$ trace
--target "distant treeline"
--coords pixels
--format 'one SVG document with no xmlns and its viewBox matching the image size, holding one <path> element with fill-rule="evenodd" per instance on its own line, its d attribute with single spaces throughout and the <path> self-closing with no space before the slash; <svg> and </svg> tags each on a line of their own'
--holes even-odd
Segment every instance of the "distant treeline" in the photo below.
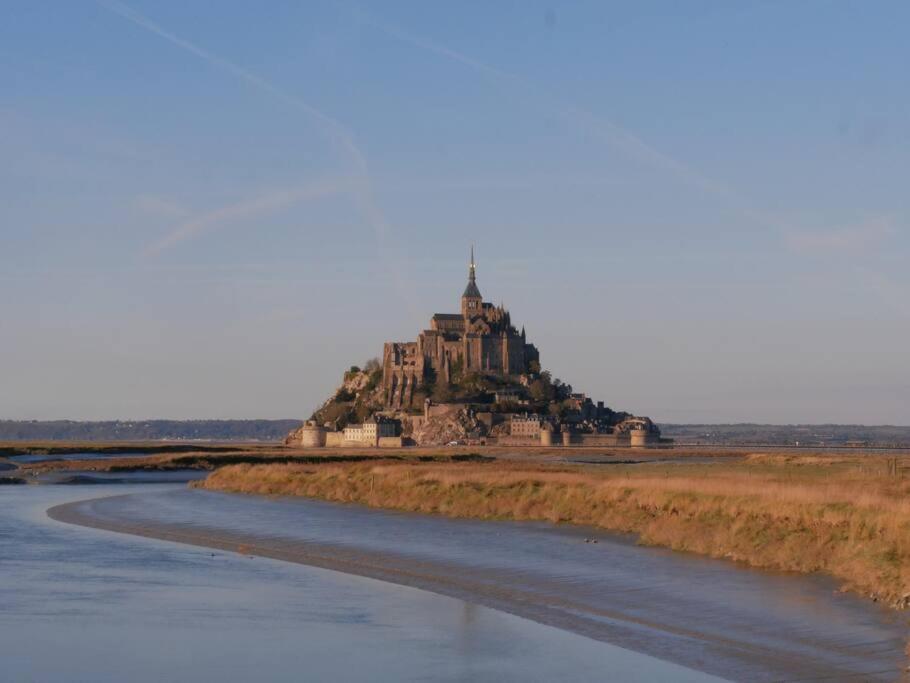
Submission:
<svg viewBox="0 0 910 683">
<path fill-rule="evenodd" d="M 147 441 L 170 440 L 241 441 L 280 441 L 292 430 L 301 426 L 301 420 L 172 420 L 112 421 L 97 421 L 85 422 L 65 420 L 43 421 L 28 421 L 0 420 L 0 441 L 30 441 L 53 440 L 88 441 Z"/>
<path fill-rule="evenodd" d="M 910 447 L 910 426 L 877 426 L 828 424 L 820 425 L 713 424 L 660 424 L 663 436 L 675 439 L 678 444 L 719 445 L 733 446 L 740 445 L 859 446 L 876 447 Z"/>
</svg>

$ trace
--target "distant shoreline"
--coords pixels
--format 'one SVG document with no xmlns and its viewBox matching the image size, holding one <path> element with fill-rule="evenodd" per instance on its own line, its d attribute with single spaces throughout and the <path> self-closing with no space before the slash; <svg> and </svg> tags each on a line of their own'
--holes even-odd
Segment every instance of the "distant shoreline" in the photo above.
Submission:
<svg viewBox="0 0 910 683">
<path fill-rule="evenodd" d="M 97 421 L 49 420 L 18 420 L 0 419 L 0 443 L 8 446 L 35 443 L 53 444 L 80 443 L 87 446 L 113 443 L 155 445 L 197 445 L 201 447 L 216 445 L 279 445 L 288 434 L 298 429 L 304 422 L 298 419 L 195 420 L 119 420 Z M 824 423 L 811 424 L 725 423 L 682 423 L 658 421 L 663 436 L 674 439 L 677 444 L 715 448 L 736 447 L 759 448 L 870 448 L 875 449 L 910 448 L 910 425 L 876 425 Z"/>
</svg>

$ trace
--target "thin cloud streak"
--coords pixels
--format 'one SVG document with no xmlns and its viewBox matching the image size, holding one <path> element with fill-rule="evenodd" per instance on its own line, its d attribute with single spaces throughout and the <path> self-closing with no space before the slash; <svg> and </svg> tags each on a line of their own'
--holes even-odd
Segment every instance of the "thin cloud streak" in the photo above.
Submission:
<svg viewBox="0 0 910 683">
<path fill-rule="evenodd" d="M 388 224 L 383 212 L 375 200 L 372 180 L 366 157 L 355 141 L 350 131 L 337 120 L 300 98 L 285 92 L 264 78 L 168 31 L 146 17 L 117 0 L 95 0 L 99 5 L 140 27 L 185 50 L 216 67 L 228 72 L 244 82 L 311 116 L 318 121 L 329 135 L 343 150 L 356 169 L 361 181 L 353 186 L 353 200 L 375 232 L 378 248 L 384 252 L 383 262 L 395 261 L 394 252 L 387 246 Z M 404 281 L 401 274 L 403 269 L 394 265 L 388 269 L 392 280 L 412 309 L 416 307 L 411 287 Z"/>
<path fill-rule="evenodd" d="M 134 200 L 133 205 L 138 209 L 145 212 L 158 215 L 162 215 L 176 219 L 185 218 L 191 213 L 176 203 L 160 197 L 149 195 L 140 195 Z"/>
<path fill-rule="evenodd" d="M 852 226 L 824 230 L 806 231 L 796 230 L 788 232 L 785 238 L 788 247 L 794 251 L 802 253 L 841 253 L 856 254 L 879 246 L 884 241 L 897 232 L 893 219 L 883 217 L 873 217 Z"/>
<path fill-rule="evenodd" d="M 211 210 L 183 223 L 170 233 L 145 251 L 145 256 L 155 256 L 183 241 L 204 232 L 210 231 L 224 224 L 240 219 L 263 215 L 298 203 L 348 191 L 352 188 L 350 183 L 335 181 L 323 181 L 294 188 L 270 191 L 250 199 Z"/>
<path fill-rule="evenodd" d="M 99 5 L 138 26 L 160 37 L 216 67 L 228 72 L 249 85 L 262 91 L 305 113 L 317 120 L 332 140 L 342 148 L 363 179 L 358 196 L 360 206 L 367 208 L 366 215 L 377 235 L 380 245 L 386 242 L 387 224 L 370 191 L 371 182 L 368 164 L 365 156 L 354 140 L 353 135 L 342 123 L 300 98 L 285 92 L 264 78 L 170 32 L 136 11 L 116 0 L 95 0 Z"/>
<path fill-rule="evenodd" d="M 379 188 L 384 192 L 411 192 L 475 190 L 538 190 L 559 187 L 569 188 L 578 187 L 591 188 L 622 185 L 624 180 L 620 178 L 603 176 L 571 177 L 562 175 L 542 176 L 510 177 L 459 177 L 443 179 L 411 178 L 397 178 L 379 183 Z"/>
<path fill-rule="evenodd" d="M 197 56 L 210 64 L 228 72 L 250 85 L 275 97 L 315 118 L 329 135 L 346 150 L 357 166 L 363 173 L 367 173 L 367 164 L 364 156 L 355 143 L 351 134 L 340 122 L 298 97 L 288 94 L 260 76 L 188 41 L 165 29 L 138 12 L 115 0 L 96 0 L 99 5 L 175 45 Z"/>
<path fill-rule="evenodd" d="M 400 41 L 440 55 L 498 78 L 510 80 L 527 85 L 531 85 L 524 78 L 489 65 L 455 50 L 449 48 L 433 41 L 419 37 L 391 24 L 376 20 L 360 8 L 354 8 L 354 14 L 357 19 Z"/>
<path fill-rule="evenodd" d="M 397 40 L 444 57 L 496 78 L 516 84 L 535 96 L 544 98 L 557 115 L 607 144 L 622 151 L 634 160 L 669 173 L 698 188 L 721 197 L 735 204 L 745 217 L 766 227 L 775 227 L 766 215 L 754 209 L 745 198 L 728 186 L 708 177 L 679 160 L 651 146 L 636 135 L 614 121 L 572 105 L 567 104 L 541 93 L 539 85 L 517 74 L 505 71 L 433 41 L 409 33 L 394 25 L 376 20 L 359 8 L 355 10 L 355 16 L 366 24 Z"/>
</svg>

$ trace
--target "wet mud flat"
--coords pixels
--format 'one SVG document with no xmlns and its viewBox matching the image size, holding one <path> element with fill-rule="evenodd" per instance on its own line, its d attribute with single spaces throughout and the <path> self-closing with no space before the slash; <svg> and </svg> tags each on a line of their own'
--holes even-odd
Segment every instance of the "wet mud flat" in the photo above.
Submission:
<svg viewBox="0 0 910 683">
<path fill-rule="evenodd" d="M 143 484 L 139 485 L 73 486 L 22 486 L 0 492 L 0 681 L 147 683 L 218 680 L 222 683 L 325 681 L 420 681 L 424 683 L 550 683 L 554 681 L 595 681 L 707 683 L 717 680 L 707 674 L 461 600 L 397 584 L 299 564 L 69 525 L 47 518 L 49 507 L 103 495 L 180 489 L 171 484 Z"/>
<path fill-rule="evenodd" d="M 739 568 L 724 562 L 635 546 L 631 540 L 600 532 L 539 523 L 485 522 L 389 512 L 312 500 L 268 499 L 195 490 L 180 490 L 163 493 L 142 493 L 80 501 L 51 508 L 47 513 L 58 521 L 299 563 L 402 584 L 465 600 L 726 678 L 757 681 L 823 679 L 895 681 L 906 677 L 907 616 L 835 591 L 836 583 L 819 578 L 775 574 Z"/>
</svg>

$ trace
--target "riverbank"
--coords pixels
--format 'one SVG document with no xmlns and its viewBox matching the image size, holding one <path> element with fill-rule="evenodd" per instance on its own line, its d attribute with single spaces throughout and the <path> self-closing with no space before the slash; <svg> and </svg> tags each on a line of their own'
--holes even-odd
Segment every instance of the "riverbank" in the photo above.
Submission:
<svg viewBox="0 0 910 683">
<path fill-rule="evenodd" d="M 67 444 L 54 446 L 35 445 L 15 447 L 7 458 L 0 457 L 0 470 L 7 468 L 28 476 L 58 471 L 117 472 L 168 471 L 192 469 L 210 471 L 223 466 L 242 463 L 263 464 L 314 464 L 387 460 L 449 462 L 494 460 L 491 456 L 481 455 L 470 449 L 401 449 L 391 452 L 368 448 L 346 449 L 294 449 L 276 445 L 188 446 L 177 444 L 154 447 L 149 446 L 103 445 L 93 447 Z"/>
<path fill-rule="evenodd" d="M 189 469 L 209 471 L 231 464 L 314 464 L 395 460 L 402 462 L 515 461 L 527 463 L 595 463 L 604 464 L 707 460 L 714 462 L 744 458 L 743 452 L 696 449 L 685 449 L 669 451 L 590 448 L 527 448 L 521 449 L 501 447 L 406 447 L 393 449 L 361 448 L 295 448 L 274 444 L 140 444 L 118 443 L 93 444 L 65 443 L 32 443 L 0 446 L 8 451 L 7 462 L 25 476 L 39 475 L 55 471 L 121 472 L 148 471 L 165 471 Z M 5 461 L 0 455 L 0 468 Z"/>
<path fill-rule="evenodd" d="M 0 492 L 0 555 L 4 560 L 0 594 L 0 681 L 121 683 L 193 682 L 215 680 L 221 683 L 260 681 L 296 683 L 301 680 L 370 682 L 375 680 L 449 683 L 456 680 L 509 682 L 599 680 L 606 670 L 618 680 L 641 682 L 663 680 L 708 683 L 710 676 L 598 641 L 445 596 L 294 563 L 274 561 L 237 552 L 237 543 L 222 551 L 61 524 L 45 515 L 46 509 L 103 496 L 116 523 L 128 522 L 137 511 L 150 512 L 160 521 L 192 522 L 200 515 L 238 524 L 257 508 L 257 498 L 188 491 L 184 486 L 103 485 L 24 487 Z M 879 647 L 851 671 L 900 667 L 893 643 L 885 655 Z M 863 632 L 864 639 L 893 642 L 895 633 L 886 622 Z M 262 530 L 283 526 L 273 517 L 261 521 Z M 281 507 L 266 501 L 269 510 Z"/>
<path fill-rule="evenodd" d="M 641 543 L 738 561 L 754 567 L 805 573 L 823 572 L 838 578 L 846 588 L 901 609 L 910 605 L 910 478 L 905 477 L 910 461 L 878 457 L 753 455 L 740 460 L 710 464 L 615 465 L 608 467 L 573 467 L 507 462 L 460 464 L 365 463 L 310 465 L 238 465 L 220 468 L 195 486 L 211 490 L 251 494 L 303 496 L 415 512 L 484 519 L 539 520 L 584 525 L 637 534 Z"/>
<path fill-rule="evenodd" d="M 831 679 L 896 680 L 908 662 L 903 653 L 907 625 L 903 615 L 852 595 L 837 593 L 830 579 L 745 570 L 726 563 L 692 555 L 636 546 L 629 538 L 588 528 L 532 522 L 484 521 L 386 511 L 305 498 L 272 499 L 182 488 L 85 500 L 51 508 L 47 514 L 55 520 L 134 535 L 198 545 L 239 554 L 253 566 L 259 557 L 285 560 L 418 588 L 519 616 L 557 628 L 733 680 L 765 681 Z M 595 678 L 611 675 L 609 664 Z M 648 680 L 678 680 L 652 675 Z"/>
<path fill-rule="evenodd" d="M 173 453 L 204 452 L 208 453 L 231 452 L 239 450 L 252 451 L 274 449 L 278 444 L 262 443 L 198 442 L 122 441 L 99 442 L 95 441 L 73 441 L 49 440 L 47 441 L 0 441 L 0 456 L 89 454 L 98 455 L 137 454 L 155 455 Z"/>
<path fill-rule="evenodd" d="M 208 471 L 230 464 L 299 464 L 394 460 L 405 462 L 430 462 L 497 460 L 526 463 L 556 463 L 570 465 L 603 464 L 648 464 L 671 462 L 703 462 L 718 463 L 741 460 L 753 453 L 776 454 L 795 453 L 765 446 L 752 448 L 676 447 L 672 449 L 643 449 L 576 447 L 525 447 L 483 446 L 372 448 L 365 447 L 319 448 L 289 447 L 279 443 L 250 442 L 128 442 L 33 441 L 29 442 L 0 442 L 0 469 L 18 469 L 17 477 L 59 471 L 121 472 L 154 470 L 167 471 L 189 469 Z M 875 453 L 852 451 L 851 456 L 866 457 Z M 815 454 L 809 450 L 802 450 L 799 455 Z"/>
</svg>

